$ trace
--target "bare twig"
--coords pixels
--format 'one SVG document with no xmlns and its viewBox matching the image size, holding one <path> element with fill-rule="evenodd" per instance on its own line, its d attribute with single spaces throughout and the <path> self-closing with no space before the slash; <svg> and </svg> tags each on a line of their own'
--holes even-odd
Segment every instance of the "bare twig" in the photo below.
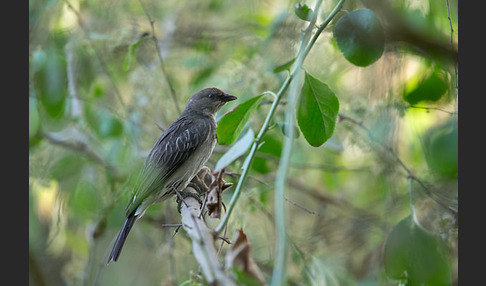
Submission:
<svg viewBox="0 0 486 286">
<path fill-rule="evenodd" d="M 179 113 L 181 113 L 181 109 L 178 102 L 176 92 L 170 79 L 165 67 L 164 61 L 161 53 L 157 38 L 155 35 L 155 30 L 154 26 L 155 20 L 152 19 L 145 6 L 142 0 L 139 0 L 140 3 L 144 12 L 150 23 L 151 27 L 152 33 L 151 37 L 154 43 L 160 63 L 160 67 L 162 71 L 162 73 L 166 81 L 168 86 L 177 111 Z"/>
</svg>

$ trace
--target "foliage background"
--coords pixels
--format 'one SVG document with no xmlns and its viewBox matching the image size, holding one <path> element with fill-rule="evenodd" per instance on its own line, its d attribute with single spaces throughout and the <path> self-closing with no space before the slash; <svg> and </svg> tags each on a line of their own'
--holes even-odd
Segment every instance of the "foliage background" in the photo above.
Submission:
<svg viewBox="0 0 486 286">
<path fill-rule="evenodd" d="M 111 240 L 123 223 L 124 211 L 130 191 L 128 182 L 136 172 L 163 129 L 175 119 L 191 94 L 204 87 L 215 86 L 237 96 L 239 101 L 226 105 L 220 116 L 243 101 L 269 90 L 277 92 L 287 72 L 274 72 L 274 68 L 292 59 L 298 47 L 300 32 L 307 25 L 293 13 L 295 1 L 79 1 L 29 0 L 29 277 L 32 285 L 90 285 Z M 388 236 L 395 225 L 412 213 L 422 226 L 438 236 L 446 247 L 444 252 L 453 282 L 457 280 L 457 218 L 435 202 L 457 209 L 457 64 L 445 56 L 451 49 L 457 53 L 457 1 L 409 1 L 392 4 L 380 1 L 346 1 L 344 7 L 347 11 L 367 7 L 375 11 L 385 27 L 386 42 L 385 51 L 378 61 L 367 67 L 357 67 L 346 60 L 338 49 L 332 32 L 336 19 L 321 35 L 304 63 L 304 70 L 327 84 L 340 100 L 340 113 L 356 122 L 341 118 L 331 139 L 319 147 L 311 147 L 301 135 L 295 141 L 286 194 L 286 213 L 289 250 L 287 269 L 288 283 L 292 285 L 384 285 L 398 284 L 385 275 L 384 247 Z M 173 237 L 174 229 L 161 225 L 180 222 L 173 200 L 150 208 L 133 229 L 119 262 L 104 269 L 102 285 L 177 285 L 189 281 L 198 281 L 198 266 L 190 252 L 190 242 L 181 231 Z M 284 121 L 285 104 L 281 105 L 252 166 L 249 179 L 228 226 L 227 235 L 230 239 L 236 229 L 242 228 L 251 240 L 253 256 L 268 280 L 272 275 L 274 253 L 273 184 L 284 137 L 278 123 Z M 268 95 L 252 116 L 247 127 L 259 130 L 273 98 Z M 411 182 L 394 155 L 399 157 L 412 173 L 426 183 L 432 195 L 425 193 L 416 182 Z M 208 164 L 211 169 L 230 146 L 218 145 Z M 337 3 L 325 0 L 320 10 L 323 18 Z M 163 60 L 163 69 L 152 36 L 151 18 Z M 239 174 L 244 156 L 225 170 Z M 356 124 L 361 123 L 371 132 L 371 136 Z M 229 202 L 231 188 L 222 199 Z M 225 178 L 236 183 L 237 175 Z"/>
</svg>

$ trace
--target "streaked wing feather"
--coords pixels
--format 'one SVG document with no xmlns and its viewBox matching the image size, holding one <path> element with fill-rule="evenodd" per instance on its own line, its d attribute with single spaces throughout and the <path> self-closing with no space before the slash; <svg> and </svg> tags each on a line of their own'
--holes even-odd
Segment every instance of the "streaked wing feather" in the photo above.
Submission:
<svg viewBox="0 0 486 286">
<path fill-rule="evenodd" d="M 180 117 L 169 126 L 157 141 L 148 156 L 142 169 L 135 193 L 127 213 L 134 212 L 142 202 L 151 194 L 158 191 L 163 187 L 165 183 L 177 170 L 198 148 L 207 138 L 211 129 L 209 124 L 204 120 L 192 120 L 182 117 Z"/>
</svg>

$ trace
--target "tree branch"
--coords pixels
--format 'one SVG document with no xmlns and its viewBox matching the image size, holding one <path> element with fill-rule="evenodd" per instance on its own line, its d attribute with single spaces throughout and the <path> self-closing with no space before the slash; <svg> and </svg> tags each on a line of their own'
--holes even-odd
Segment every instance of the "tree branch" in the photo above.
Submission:
<svg viewBox="0 0 486 286">
<path fill-rule="evenodd" d="M 181 210 L 182 224 L 184 229 L 190 237 L 192 241 L 192 251 L 201 268 L 203 274 L 205 278 L 210 285 L 236 285 L 234 281 L 226 275 L 223 269 L 219 264 L 217 251 L 214 245 L 214 232 L 205 224 L 203 217 L 199 217 L 201 202 L 190 196 L 184 199 L 186 203 L 181 205 Z M 198 195 L 197 191 L 191 187 L 189 187 L 184 190 L 186 191 Z"/>
</svg>

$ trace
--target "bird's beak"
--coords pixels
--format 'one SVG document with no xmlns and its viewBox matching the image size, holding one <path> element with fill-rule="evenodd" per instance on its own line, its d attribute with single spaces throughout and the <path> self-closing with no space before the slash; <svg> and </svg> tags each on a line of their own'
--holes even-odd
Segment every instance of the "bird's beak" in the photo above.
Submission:
<svg viewBox="0 0 486 286">
<path fill-rule="evenodd" d="M 237 99 L 237 97 L 230 94 L 224 94 L 226 95 L 222 98 L 224 102 L 227 102 L 232 101 Z"/>
</svg>

